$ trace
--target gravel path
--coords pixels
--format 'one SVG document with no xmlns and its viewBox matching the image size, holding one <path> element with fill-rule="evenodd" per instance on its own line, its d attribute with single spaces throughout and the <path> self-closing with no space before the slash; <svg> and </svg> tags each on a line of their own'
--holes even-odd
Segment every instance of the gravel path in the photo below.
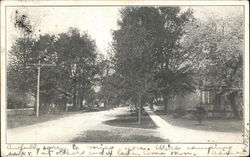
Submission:
<svg viewBox="0 0 250 157">
<path fill-rule="evenodd" d="M 205 143 L 209 142 L 214 143 L 214 142 L 219 143 L 233 143 L 241 143 L 243 142 L 243 138 L 241 133 L 221 132 L 205 131 L 188 129 L 186 128 L 174 126 L 170 124 L 157 115 L 152 112 L 149 108 L 145 108 L 148 113 L 152 119 L 156 124 L 159 127 L 158 130 L 162 135 L 162 137 L 170 140 L 170 142 L 185 143 Z"/>
</svg>

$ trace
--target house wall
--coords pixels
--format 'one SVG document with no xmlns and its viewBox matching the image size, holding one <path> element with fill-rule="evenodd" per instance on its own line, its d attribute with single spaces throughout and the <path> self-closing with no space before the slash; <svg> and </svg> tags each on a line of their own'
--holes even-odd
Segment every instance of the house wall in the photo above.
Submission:
<svg viewBox="0 0 250 157">
<path fill-rule="evenodd" d="M 197 89 L 195 92 L 187 94 L 184 96 L 176 96 L 170 99 L 168 103 L 168 108 L 171 112 L 177 109 L 190 110 L 195 110 L 195 108 L 201 105 L 206 111 L 206 116 L 209 118 L 214 118 L 218 117 L 219 118 L 223 117 L 226 118 L 230 118 L 234 116 L 233 113 L 232 109 L 226 97 L 227 96 L 221 95 L 223 94 L 219 95 L 219 94 L 212 91 L 202 91 Z M 236 99 L 236 102 L 238 107 L 238 111 L 242 116 L 242 111 L 243 101 L 242 96 L 239 94 Z"/>
<path fill-rule="evenodd" d="M 180 108 L 184 110 L 193 109 L 199 105 L 201 101 L 201 95 L 199 90 L 196 90 L 195 92 L 187 94 L 183 96 L 176 96 L 171 99 L 170 100 L 168 104 L 169 104 L 168 107 L 169 110 L 173 110 L 178 109 Z"/>
</svg>

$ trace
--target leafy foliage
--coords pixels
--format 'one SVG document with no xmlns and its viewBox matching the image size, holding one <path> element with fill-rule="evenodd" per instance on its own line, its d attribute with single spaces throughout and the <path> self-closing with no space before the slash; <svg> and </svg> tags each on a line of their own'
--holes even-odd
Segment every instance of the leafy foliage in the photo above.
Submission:
<svg viewBox="0 0 250 157">
<path fill-rule="evenodd" d="M 176 7 L 166 7 L 162 8 L 152 7 L 127 7 L 121 11 L 122 20 L 118 22 L 121 28 L 113 33 L 114 41 L 113 45 L 115 53 L 114 58 L 115 68 L 118 78 L 126 91 L 131 94 L 130 98 L 139 94 L 146 98 L 161 97 L 167 97 L 187 91 L 191 91 L 193 89 L 192 80 L 189 73 L 188 64 L 184 64 L 186 52 L 181 49 L 180 44 L 181 38 L 184 32 L 182 30 L 185 24 L 193 19 L 192 12 L 191 10 L 180 14 L 180 8 Z"/>
<path fill-rule="evenodd" d="M 60 104 L 73 103 L 75 108 L 80 108 L 82 105 L 84 92 L 92 88 L 94 84 L 94 78 L 97 73 L 96 62 L 95 42 L 86 34 L 81 35 L 78 29 L 72 28 L 66 33 L 62 33 L 57 36 L 53 35 L 42 35 L 36 40 L 29 37 L 19 38 L 13 46 L 10 52 L 10 61 L 8 69 L 8 89 L 15 89 L 16 96 L 23 97 L 23 95 L 16 95 L 19 93 L 30 93 L 36 94 L 36 86 L 37 72 L 36 67 L 31 64 L 37 64 L 39 60 L 43 64 L 53 64 L 56 66 L 48 67 L 42 67 L 41 72 L 40 95 L 41 99 L 41 103 L 45 104 L 56 103 Z M 11 103 L 10 98 L 9 101 Z"/>
<path fill-rule="evenodd" d="M 121 104 L 128 103 L 138 107 L 148 103 L 163 101 L 166 111 L 168 108 L 168 99 L 177 95 L 183 95 L 192 91 L 205 80 L 211 86 L 221 87 L 219 93 L 226 95 L 237 117 L 237 110 L 235 98 L 242 87 L 243 65 L 243 29 L 244 21 L 241 15 L 221 19 L 213 18 L 198 20 L 194 18 L 192 8 L 183 12 L 179 7 L 127 7 L 120 10 L 121 19 L 118 21 L 119 29 L 113 32 L 112 54 L 107 58 L 96 53 L 95 41 L 90 38 L 86 33 L 81 34 L 77 28 L 70 28 L 68 32 L 55 35 L 42 35 L 37 39 L 30 37 L 33 29 L 27 16 L 16 13 L 15 27 L 19 29 L 24 35 L 17 39 L 10 52 L 8 70 L 8 101 L 15 106 L 26 104 L 28 100 L 27 96 L 36 94 L 36 68 L 28 65 L 37 63 L 39 61 L 45 64 L 52 64 L 57 65 L 52 67 L 43 67 L 41 71 L 41 102 L 45 104 L 56 103 L 61 104 L 72 103 L 75 109 L 79 109 L 83 107 L 83 99 L 89 104 L 95 104 L 98 99 L 106 105 L 115 106 Z M 95 86 L 99 86 L 99 92 L 96 92 Z"/>
<path fill-rule="evenodd" d="M 227 97 L 228 102 L 231 106 L 234 112 L 234 117 L 239 118 L 238 110 L 240 106 L 239 104 L 236 104 L 236 97 L 242 91 L 243 75 L 243 47 L 244 49 L 243 40 L 244 39 L 243 32 L 243 16 L 233 16 L 229 18 L 221 19 L 211 18 L 206 21 L 197 21 L 189 24 L 186 28 L 187 35 L 183 39 L 183 43 L 182 41 L 183 48 L 191 54 L 190 58 L 191 64 L 193 64 L 195 68 L 197 82 L 201 82 L 205 81 L 206 85 L 215 87 L 216 92 L 222 94 Z"/>
</svg>

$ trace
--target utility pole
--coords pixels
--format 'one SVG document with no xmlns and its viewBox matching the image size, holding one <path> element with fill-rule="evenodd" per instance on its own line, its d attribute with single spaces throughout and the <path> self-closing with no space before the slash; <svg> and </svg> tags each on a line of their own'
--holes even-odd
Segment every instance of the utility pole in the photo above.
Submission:
<svg viewBox="0 0 250 157">
<path fill-rule="evenodd" d="M 36 117 L 39 117 L 39 110 L 40 102 L 39 104 L 40 100 L 38 99 L 40 99 L 39 95 L 40 91 L 40 72 L 42 67 L 47 66 L 56 66 L 53 64 L 41 64 L 40 60 L 39 59 L 38 64 L 28 64 L 28 66 L 34 66 L 38 69 L 37 80 L 37 98 L 36 113 Z"/>
<path fill-rule="evenodd" d="M 38 71 L 37 80 L 37 100 L 36 113 L 36 117 L 39 117 L 39 105 L 40 107 L 39 102 L 40 102 L 39 98 L 40 84 L 40 70 L 41 68 L 40 63 L 40 59 L 37 66 Z"/>
</svg>

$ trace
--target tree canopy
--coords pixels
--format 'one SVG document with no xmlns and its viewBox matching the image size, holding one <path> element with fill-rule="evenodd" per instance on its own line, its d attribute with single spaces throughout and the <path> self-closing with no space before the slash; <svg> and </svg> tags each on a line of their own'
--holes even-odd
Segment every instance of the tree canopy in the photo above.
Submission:
<svg viewBox="0 0 250 157">
<path fill-rule="evenodd" d="M 40 94 L 41 98 L 41 102 L 46 104 L 55 103 L 63 99 L 64 104 L 67 103 L 73 103 L 76 109 L 82 107 L 84 92 L 90 89 L 94 83 L 94 78 L 97 73 L 96 60 L 97 55 L 95 49 L 95 42 L 86 34 L 81 35 L 78 29 L 71 27 L 67 33 L 62 33 L 56 36 L 47 34 L 45 35 L 41 35 L 38 39 L 34 39 L 28 36 L 23 37 L 18 39 L 11 49 L 10 54 L 11 57 L 8 69 L 8 88 L 17 90 L 14 92 L 22 93 L 26 93 L 30 92 L 35 94 L 36 88 L 36 83 L 37 71 L 35 66 L 29 64 L 39 63 L 37 62 L 53 64 L 56 66 L 50 67 L 43 67 L 41 71 L 41 90 Z"/>
<path fill-rule="evenodd" d="M 242 91 L 243 75 L 243 63 L 244 41 L 243 29 L 244 23 L 243 16 L 232 16 L 232 17 L 216 19 L 217 18 L 210 18 L 206 21 L 196 21 L 188 25 L 185 29 L 187 35 L 183 37 L 183 41 L 182 44 L 183 48 L 191 54 L 190 63 L 195 66 L 196 80 L 199 82 L 206 82 L 205 86 L 206 85 L 214 87 L 215 91 L 228 97 L 228 102 L 231 106 L 233 110 L 236 117 L 239 117 L 237 110 L 237 105 L 235 101 L 236 96 L 239 91 Z"/>
<path fill-rule="evenodd" d="M 134 105 L 141 111 L 143 104 L 152 104 L 156 101 L 161 101 L 165 106 L 165 110 L 168 111 L 168 100 L 173 97 L 183 95 L 191 92 L 205 84 L 205 85 L 213 87 L 216 92 L 227 96 L 231 106 L 237 116 L 237 109 L 235 99 L 238 92 L 242 87 L 243 67 L 244 33 L 244 21 L 242 15 L 222 18 L 195 19 L 192 9 L 182 10 L 178 7 L 172 7 L 125 7 L 120 10 L 120 18 L 117 22 L 119 28 L 112 32 L 113 40 L 110 47 L 111 53 L 105 57 L 97 54 L 95 41 L 86 33 L 82 33 L 76 28 L 71 28 L 66 32 L 55 35 L 51 34 L 47 34 L 41 35 L 37 38 L 31 37 L 35 27 L 31 26 L 29 18 L 25 15 L 20 15 L 16 11 L 16 16 L 15 27 L 19 29 L 23 35 L 16 40 L 9 54 L 10 61 L 8 67 L 8 87 L 10 94 L 8 94 L 8 101 L 15 106 L 19 104 L 27 104 L 30 95 L 36 95 L 36 67 L 28 64 L 34 64 L 40 62 L 46 64 L 53 64 L 56 66 L 50 67 L 43 67 L 41 71 L 41 100 L 43 104 L 57 103 L 60 104 L 72 103 L 75 109 L 79 109 L 83 107 L 84 99 L 91 104 L 95 100 L 101 101 L 107 106 L 113 106 L 128 102 Z"/>
<path fill-rule="evenodd" d="M 185 64 L 183 64 L 186 51 L 183 51 L 180 46 L 180 40 L 183 34 L 183 28 L 187 22 L 193 20 L 192 10 L 189 10 L 183 13 L 180 13 L 180 8 L 176 7 L 127 7 L 121 11 L 121 15 L 122 19 L 118 23 L 121 28 L 113 33 L 114 39 L 113 48 L 114 46 L 114 57 L 115 71 L 122 81 L 121 82 L 126 90 L 133 95 L 140 95 L 144 96 L 153 94 L 157 97 L 164 97 L 167 101 L 167 97 L 188 90 L 188 91 L 192 90 L 192 85 L 189 77 L 187 73 L 187 68 Z"/>
</svg>

